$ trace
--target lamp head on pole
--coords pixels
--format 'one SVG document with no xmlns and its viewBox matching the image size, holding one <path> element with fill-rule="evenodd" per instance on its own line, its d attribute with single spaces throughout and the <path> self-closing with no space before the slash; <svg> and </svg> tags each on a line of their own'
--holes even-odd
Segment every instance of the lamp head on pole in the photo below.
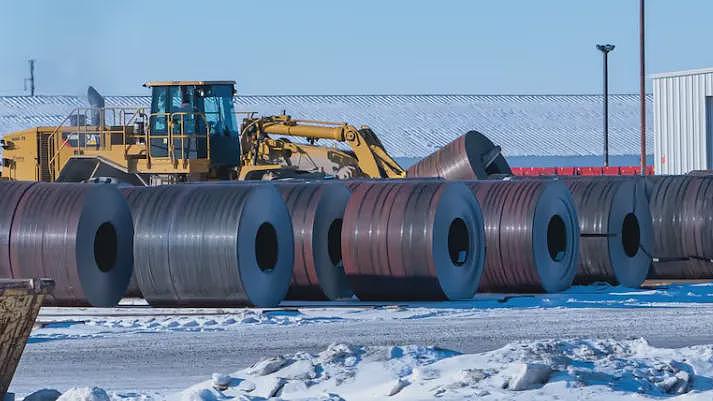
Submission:
<svg viewBox="0 0 713 401">
<path fill-rule="evenodd" d="M 615 46 L 611 44 L 606 44 L 604 45 L 596 45 L 596 48 L 604 53 L 608 53 L 614 50 L 615 48 Z"/>
</svg>

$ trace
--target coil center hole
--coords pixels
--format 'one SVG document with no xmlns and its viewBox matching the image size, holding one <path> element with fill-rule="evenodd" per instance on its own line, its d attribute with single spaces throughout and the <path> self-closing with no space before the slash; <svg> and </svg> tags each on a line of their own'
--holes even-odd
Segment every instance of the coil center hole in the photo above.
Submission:
<svg viewBox="0 0 713 401">
<path fill-rule="evenodd" d="M 118 254 L 117 233 L 114 226 L 109 222 L 105 222 L 100 225 L 95 234 L 93 246 L 95 261 L 99 269 L 103 272 L 108 272 L 114 268 Z"/>
<path fill-rule="evenodd" d="M 637 253 L 640 246 L 640 228 L 638 218 L 632 213 L 630 213 L 625 216 L 623 223 L 621 237 L 624 250 L 627 256 L 634 257 Z"/>
<path fill-rule="evenodd" d="M 468 227 L 461 218 L 456 218 L 451 223 L 449 227 L 448 240 L 448 249 L 450 258 L 453 264 L 457 266 L 463 266 L 466 262 L 469 252 L 469 244 L 470 244 Z"/>
<path fill-rule="evenodd" d="M 255 239 L 255 255 L 258 266 L 262 271 L 272 270 L 277 263 L 278 245 L 277 233 L 273 225 L 267 222 L 261 224 L 257 231 Z"/>
<path fill-rule="evenodd" d="M 567 247 L 567 233 L 564 220 L 558 215 L 555 215 L 550 218 L 547 229 L 547 245 L 549 254 L 553 261 L 558 262 L 563 261 Z"/>
<path fill-rule="evenodd" d="M 336 219 L 332 221 L 329 227 L 327 237 L 328 255 L 333 266 L 337 267 L 341 266 L 342 262 L 341 239 L 341 235 L 343 220 L 341 219 Z"/>
</svg>

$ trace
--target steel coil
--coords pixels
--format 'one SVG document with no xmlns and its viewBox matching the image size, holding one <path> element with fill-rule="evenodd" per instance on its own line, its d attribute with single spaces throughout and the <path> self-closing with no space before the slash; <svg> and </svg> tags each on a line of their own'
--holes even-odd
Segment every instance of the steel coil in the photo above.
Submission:
<svg viewBox="0 0 713 401">
<path fill-rule="evenodd" d="M 487 253 L 485 267 L 479 291 L 490 292 L 558 292 L 566 289 L 571 285 L 576 272 L 579 243 L 579 228 L 576 210 L 570 192 L 564 184 L 549 180 L 527 181 L 474 181 L 467 183 L 480 202 L 484 216 Z"/>
<path fill-rule="evenodd" d="M 250 184 L 245 183 L 238 185 L 177 185 L 148 188 L 127 188 L 123 190 L 133 213 L 136 239 L 134 249 L 137 282 L 144 297 L 151 306 L 181 306 L 204 307 L 252 306 L 267 307 L 276 306 L 285 296 L 291 278 L 294 252 L 292 230 L 288 211 L 278 192 L 272 184 L 264 183 Z"/>
<path fill-rule="evenodd" d="M 306 300 L 340 299 L 351 298 L 353 294 L 344 272 L 341 250 L 341 235 L 344 212 L 351 192 L 342 184 L 337 182 L 279 182 L 275 184 L 281 193 L 291 216 L 295 247 L 293 274 L 287 299 Z"/>
<path fill-rule="evenodd" d="M 0 183 L 0 278 L 10 279 L 14 277 L 10 263 L 10 240 L 11 228 L 17 206 L 25 192 L 36 182 L 16 182 L 6 181 Z"/>
<path fill-rule="evenodd" d="M 644 182 L 638 178 L 598 177 L 562 178 L 571 191 L 576 206 L 580 229 L 580 245 L 579 266 L 575 282 L 584 284 L 601 281 L 633 288 L 639 287 L 646 278 L 652 262 L 653 236 L 652 220 L 645 191 Z"/>
<path fill-rule="evenodd" d="M 712 200 L 713 192 L 713 178 L 702 175 L 690 175 L 688 176 L 656 176 L 647 178 L 647 190 L 650 200 L 650 207 L 654 228 L 654 262 L 649 277 L 663 279 L 698 279 L 713 278 L 713 268 L 712 255 L 713 235 L 710 224 L 713 220 Z"/>
<path fill-rule="evenodd" d="M 484 135 L 476 131 L 469 131 L 423 159 L 407 170 L 407 177 L 439 177 L 450 180 L 466 180 L 496 178 L 512 175 L 512 171 L 505 158 L 500 152 L 500 147 L 495 145 Z"/>
<path fill-rule="evenodd" d="M 116 305 L 126 291 L 132 271 L 133 261 L 132 249 L 133 237 L 132 219 L 127 204 L 114 185 L 37 183 L 26 190 L 17 206 L 10 233 L 10 262 L 14 278 L 25 278 L 40 277 L 54 279 L 56 286 L 53 295 L 46 298 L 46 303 L 58 305 L 89 305 L 107 307 Z"/>
<path fill-rule="evenodd" d="M 344 214 L 342 234 L 342 252 L 345 271 L 356 296 L 361 300 L 431 300 L 471 298 L 478 287 L 483 266 L 485 246 L 481 211 L 477 201 L 464 184 L 432 180 L 391 181 L 364 181 L 352 184 L 353 190 Z"/>
</svg>

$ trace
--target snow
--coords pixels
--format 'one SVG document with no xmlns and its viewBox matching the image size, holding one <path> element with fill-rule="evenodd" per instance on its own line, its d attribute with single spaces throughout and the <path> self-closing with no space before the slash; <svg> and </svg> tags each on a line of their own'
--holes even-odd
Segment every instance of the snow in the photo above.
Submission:
<svg viewBox="0 0 713 401">
<path fill-rule="evenodd" d="M 698 306 L 713 304 L 713 283 L 696 284 L 663 286 L 652 289 L 635 290 L 623 287 L 615 287 L 605 284 L 575 287 L 558 294 L 478 294 L 473 300 L 467 301 L 430 303 L 426 302 L 379 304 L 372 304 L 349 301 L 324 303 L 314 302 L 300 303 L 284 302 L 281 308 L 267 309 L 221 308 L 188 308 L 184 309 L 148 308 L 143 300 L 127 299 L 118 308 L 43 308 L 38 318 L 41 328 L 33 331 L 30 342 L 66 339 L 97 338 L 138 333 L 230 331 L 256 325 L 287 326 L 322 325 L 356 321 L 411 320 L 497 316 L 500 309 L 524 308 L 530 309 L 553 308 L 694 308 Z"/>
<path fill-rule="evenodd" d="M 683 400 L 710 400 L 713 395 L 713 345 L 672 349 L 654 348 L 642 339 L 624 341 L 577 339 L 511 343 L 495 351 L 473 354 L 462 354 L 433 347 L 414 346 L 364 347 L 335 344 L 317 354 L 301 353 L 280 356 L 279 361 L 287 361 L 286 365 L 271 373 L 252 367 L 231 373 L 231 385 L 223 391 L 216 390 L 209 381 L 197 384 L 178 394 L 177 399 L 223 400 L 278 397 L 282 400 L 382 400 L 464 400 L 478 397 L 483 399 L 540 400 L 570 399 L 575 400 L 630 400 L 659 398 L 674 395 Z M 193 398 L 198 394 L 204 398 Z"/>
<path fill-rule="evenodd" d="M 67 391 L 60 396 L 56 401 L 111 401 L 108 394 L 103 389 L 95 387 L 90 388 L 88 387 L 81 387 L 79 388 L 73 388 Z"/>
<path fill-rule="evenodd" d="M 713 399 L 713 344 L 713 335 L 713 283 L 662 286 L 640 290 L 600 285 L 573 288 L 561 294 L 517 295 L 481 294 L 467 302 L 369 304 L 354 302 L 297 304 L 288 302 L 275 309 L 151 309 L 140 300 L 124 300 L 118 308 L 43 308 L 12 387 L 18 393 L 49 386 L 62 390 L 75 386 L 105 386 L 110 401 L 207 400 L 262 400 L 275 396 L 285 400 L 431 400 L 505 399 L 546 401 L 576 399 L 636 400 L 668 398 L 687 400 Z"/>
</svg>

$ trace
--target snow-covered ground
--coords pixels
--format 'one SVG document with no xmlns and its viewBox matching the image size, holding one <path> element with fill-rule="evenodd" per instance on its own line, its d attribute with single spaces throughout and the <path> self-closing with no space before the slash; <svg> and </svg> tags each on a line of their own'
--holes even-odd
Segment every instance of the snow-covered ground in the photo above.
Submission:
<svg viewBox="0 0 713 401">
<path fill-rule="evenodd" d="M 181 309 L 149 308 L 143 300 L 131 299 L 124 300 L 119 308 L 43 308 L 38 318 L 41 328 L 34 330 L 29 342 L 36 342 L 60 339 L 92 338 L 141 333 L 168 332 L 193 332 L 233 330 L 247 326 L 264 325 L 282 326 L 293 325 L 322 325 L 340 322 L 431 319 L 436 318 L 460 319 L 475 317 L 497 316 L 500 309 L 581 308 L 694 308 L 700 306 L 713 305 L 713 282 L 689 285 L 674 285 L 646 290 L 636 290 L 606 285 L 576 286 L 563 293 L 522 295 L 480 294 L 470 301 L 427 303 L 414 303 L 368 304 L 357 302 L 284 302 L 281 308 L 270 309 L 220 308 L 185 308 Z"/>
<path fill-rule="evenodd" d="M 40 326 L 34 330 L 11 389 L 22 396 L 45 386 L 65 391 L 74 386 L 103 386 L 112 400 L 264 399 L 273 394 L 283 399 L 391 399 L 400 400 L 455 399 L 661 399 L 689 390 L 681 399 L 713 399 L 713 344 L 713 321 L 713 284 L 667 286 L 651 290 L 634 290 L 605 286 L 575 287 L 562 294 L 524 296 L 480 295 L 475 300 L 459 302 L 368 305 L 353 302 L 313 304 L 284 303 L 279 309 L 151 309 L 132 299 L 113 309 L 43 308 L 39 318 Z M 514 391 L 533 373 L 544 374 L 533 390 Z M 228 385 L 224 391 L 215 390 L 213 381 Z M 104 394 L 79 389 L 76 394 Z M 66 401 L 83 400 L 68 393 Z"/>
<path fill-rule="evenodd" d="M 471 354 L 463 354 L 439 348 L 413 345 L 399 346 L 352 346 L 344 344 L 333 344 L 316 354 L 301 352 L 264 358 L 247 368 L 228 374 L 216 372 L 211 378 L 178 393 L 162 396 L 168 400 L 195 401 L 279 399 L 284 400 L 445 400 L 638 400 L 671 397 L 682 400 L 710 400 L 713 395 L 713 345 L 668 349 L 652 347 L 643 339 L 622 341 L 581 339 L 577 340 L 555 340 L 511 343 L 493 351 Z M 109 393 L 97 388 L 72 388 L 60 397 L 60 401 L 152 400 L 155 395 L 136 393 Z"/>
</svg>

